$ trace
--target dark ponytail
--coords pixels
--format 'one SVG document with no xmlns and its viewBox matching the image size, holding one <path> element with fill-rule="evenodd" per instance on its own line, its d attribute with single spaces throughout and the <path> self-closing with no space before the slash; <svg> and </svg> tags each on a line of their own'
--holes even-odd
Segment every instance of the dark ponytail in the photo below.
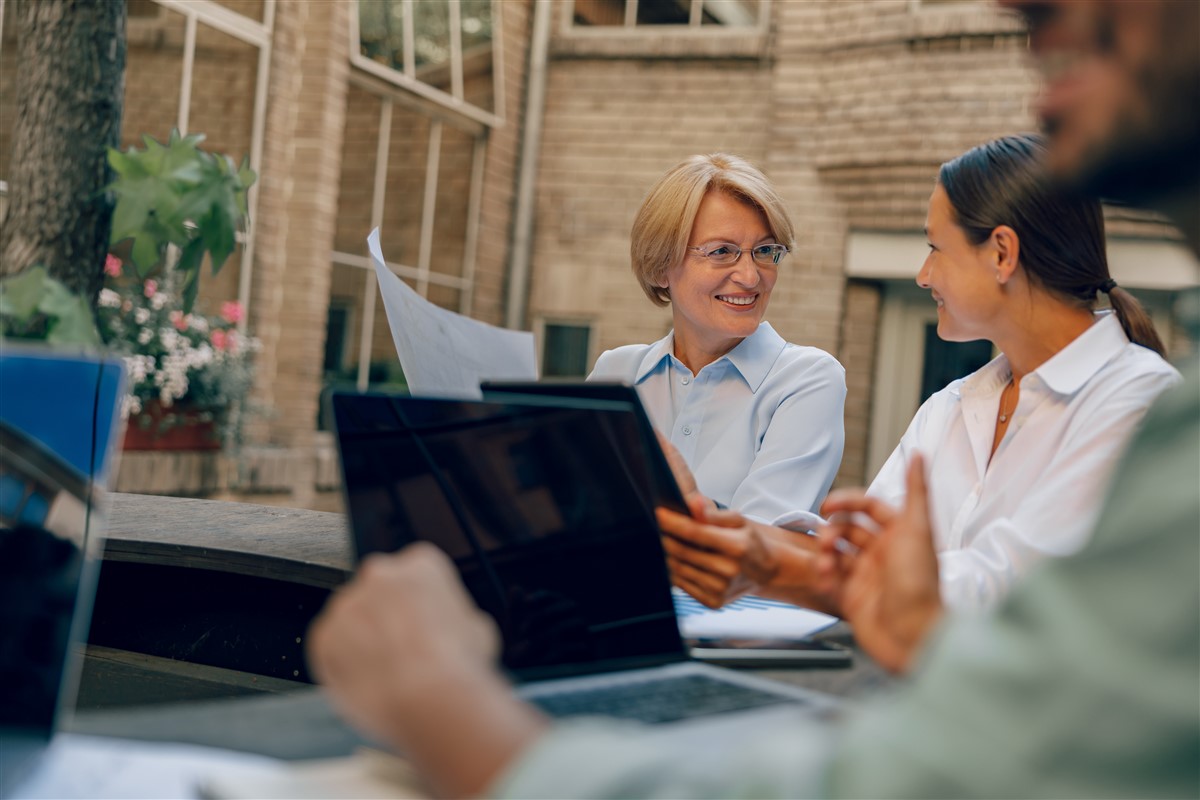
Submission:
<svg viewBox="0 0 1200 800">
<path fill-rule="evenodd" d="M 1043 138 L 1035 134 L 1024 134 L 1000 138 L 975 148 L 942 165 L 938 179 L 954 210 L 957 222 L 973 245 L 983 244 L 997 226 L 1006 225 L 1015 230 L 1020 242 L 1020 263 L 1031 281 L 1081 307 L 1094 310 L 1097 292 L 1106 292 L 1117 317 L 1129 340 L 1164 355 L 1164 348 L 1147 313 L 1130 293 L 1116 286 L 1110 275 L 1107 261 L 1103 216 L 1099 202 L 1058 189 L 1046 174 L 1042 162 L 1046 151 Z"/>
</svg>

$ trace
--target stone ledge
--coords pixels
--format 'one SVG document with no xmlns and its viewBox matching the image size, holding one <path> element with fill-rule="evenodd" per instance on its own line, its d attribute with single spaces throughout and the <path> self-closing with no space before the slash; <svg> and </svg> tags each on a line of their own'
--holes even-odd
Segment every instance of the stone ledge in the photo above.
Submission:
<svg viewBox="0 0 1200 800">
<path fill-rule="evenodd" d="M 116 491 L 132 493 L 200 497 L 232 492 L 245 493 L 301 493 L 314 487 L 301 485 L 312 480 L 314 461 L 316 465 L 317 484 L 326 489 L 337 488 L 340 484 L 335 451 L 331 442 L 319 442 L 314 449 L 257 446 L 246 447 L 235 453 L 190 451 L 137 451 L 122 453 L 118 467 Z"/>
</svg>

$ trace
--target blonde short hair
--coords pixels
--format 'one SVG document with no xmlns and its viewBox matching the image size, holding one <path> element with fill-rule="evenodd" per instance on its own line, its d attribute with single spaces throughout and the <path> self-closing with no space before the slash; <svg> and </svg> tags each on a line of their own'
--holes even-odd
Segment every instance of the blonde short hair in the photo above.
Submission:
<svg viewBox="0 0 1200 800">
<path fill-rule="evenodd" d="M 716 153 L 691 156 L 670 170 L 651 188 L 635 218 L 631 233 L 631 267 L 643 290 L 655 305 L 666 306 L 670 301 L 669 290 L 663 286 L 669 269 L 683 260 L 698 209 L 708 191 L 724 192 L 755 207 L 764 214 L 771 234 L 777 242 L 791 248 L 794 244 L 794 227 L 781 198 L 764 174 L 749 162 L 735 155 Z"/>
</svg>

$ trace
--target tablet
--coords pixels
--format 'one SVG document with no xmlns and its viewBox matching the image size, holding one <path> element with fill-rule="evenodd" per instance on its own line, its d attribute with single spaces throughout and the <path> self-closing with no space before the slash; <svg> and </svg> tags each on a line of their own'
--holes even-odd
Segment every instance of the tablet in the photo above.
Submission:
<svg viewBox="0 0 1200 800">
<path fill-rule="evenodd" d="M 534 397 L 619 402 L 628 403 L 634 409 L 637 428 L 637 443 L 629 442 L 626 450 L 628 457 L 644 464 L 648 475 L 649 499 L 654 506 L 660 505 L 682 514 L 691 515 L 660 444 L 654 428 L 634 387 L 619 382 L 564 380 L 559 381 L 485 381 L 480 384 L 484 400 L 496 400 L 508 397 L 514 402 L 529 402 L 521 399 Z M 641 459 L 632 453 L 640 450 Z"/>
</svg>

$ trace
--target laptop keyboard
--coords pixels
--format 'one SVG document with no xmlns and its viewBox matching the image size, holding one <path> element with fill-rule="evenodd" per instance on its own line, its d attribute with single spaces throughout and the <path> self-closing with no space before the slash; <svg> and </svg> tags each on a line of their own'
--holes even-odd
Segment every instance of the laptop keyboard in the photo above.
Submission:
<svg viewBox="0 0 1200 800">
<path fill-rule="evenodd" d="M 650 723 L 666 723 L 690 718 L 757 708 L 784 703 L 801 703 L 799 699 L 698 675 L 694 675 L 619 684 L 586 690 L 576 690 L 528 699 L 552 717 L 564 717 L 582 715 L 601 715 Z"/>
</svg>

